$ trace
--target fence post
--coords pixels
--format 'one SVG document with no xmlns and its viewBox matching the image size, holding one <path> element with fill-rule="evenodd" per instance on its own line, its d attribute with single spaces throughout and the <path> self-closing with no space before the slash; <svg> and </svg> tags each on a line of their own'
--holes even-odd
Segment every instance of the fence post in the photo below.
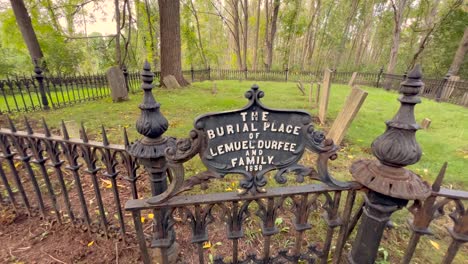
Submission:
<svg viewBox="0 0 468 264">
<path fill-rule="evenodd" d="M 422 100 L 417 96 L 423 84 L 420 65 L 416 65 L 414 69 L 409 73 L 406 80 L 401 85 L 399 92 L 403 94 L 399 100 L 401 104 L 399 111 L 391 121 L 386 122 L 387 130 L 372 143 L 372 154 L 379 160 L 361 160 L 353 163 L 350 170 L 354 178 L 369 189 L 365 199 L 364 214 L 348 259 L 349 263 L 370 264 L 375 262 L 383 232 L 392 213 L 407 205 L 409 200 L 423 200 L 431 195 L 431 190 L 427 182 L 423 182 L 416 174 L 404 167 L 418 162 L 423 152 L 416 141 L 415 134 L 418 128 L 414 115 L 414 106 Z"/>
<path fill-rule="evenodd" d="M 35 77 L 39 84 L 39 90 L 43 107 L 44 110 L 48 110 L 50 109 L 47 97 L 45 92 L 44 85 L 43 81 L 44 77 L 42 74 L 43 72 L 38 63 L 37 59 L 35 59 L 34 62 L 35 68 L 34 66 Z"/>
<path fill-rule="evenodd" d="M 384 71 L 383 67 L 381 67 L 378 74 L 376 83 L 376 87 L 379 88 L 379 84 Z"/>
<path fill-rule="evenodd" d="M 151 190 L 152 196 L 157 196 L 167 190 L 167 171 L 168 167 L 165 155 L 165 149 L 169 147 L 175 147 L 175 138 L 162 137 L 169 125 L 167 120 L 160 111 L 160 104 L 156 102 L 152 93 L 154 73 L 151 70 L 149 63 L 146 61 L 141 74 L 141 78 L 143 82 L 142 87 L 144 94 L 143 103 L 139 106 L 141 110 L 141 114 L 136 123 L 136 128 L 138 132 L 143 138 L 130 145 L 127 150 L 130 155 L 137 158 L 147 171 L 150 177 Z M 152 246 L 158 248 L 151 250 L 151 255 L 163 258 L 158 262 L 167 263 L 163 261 L 177 257 L 177 245 L 175 242 L 175 233 L 173 229 L 169 224 L 171 217 L 170 212 L 166 209 L 154 210 L 153 233 L 153 237 Z M 143 244 L 145 240 L 138 242 Z"/>
<path fill-rule="evenodd" d="M 127 93 L 129 92 L 129 88 L 128 75 L 128 73 L 129 75 L 128 70 L 125 64 L 123 64 L 122 68 L 123 76 L 124 74 L 125 83 L 127 91 Z"/>
<path fill-rule="evenodd" d="M 208 68 L 208 80 L 211 80 L 211 69 L 209 65 Z"/>
<path fill-rule="evenodd" d="M 285 72 L 285 81 L 288 82 L 288 73 L 289 71 L 288 67 L 286 67 Z"/>
<path fill-rule="evenodd" d="M 444 77 L 442 81 L 440 86 L 438 88 L 436 98 L 436 102 L 440 102 L 441 101 L 443 92 L 446 85 L 451 76 L 451 74 L 449 71 Z"/>
<path fill-rule="evenodd" d="M 244 68 L 244 77 L 246 81 L 247 79 L 248 71 L 247 66 Z"/>
<path fill-rule="evenodd" d="M 193 84 L 194 80 L 194 71 L 193 66 L 192 64 L 190 69 L 191 73 L 191 81 Z"/>
</svg>

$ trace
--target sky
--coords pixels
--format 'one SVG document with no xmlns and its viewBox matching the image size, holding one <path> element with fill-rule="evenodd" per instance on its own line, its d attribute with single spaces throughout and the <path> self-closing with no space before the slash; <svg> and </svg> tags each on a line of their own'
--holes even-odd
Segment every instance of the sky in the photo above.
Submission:
<svg viewBox="0 0 468 264">
<path fill-rule="evenodd" d="M 94 32 L 98 32 L 104 35 L 116 34 L 115 23 L 113 19 L 114 11 L 114 7 L 113 0 L 103 0 L 99 2 L 99 6 L 95 6 L 95 4 L 91 3 L 85 6 L 85 9 L 88 14 L 92 14 L 94 18 L 94 22 L 88 22 L 86 25 L 88 34 Z M 0 0 L 0 11 L 11 8 L 10 0 Z M 84 24 L 80 24 L 76 23 L 75 26 L 75 31 L 83 33 L 85 32 Z M 59 22 L 65 29 L 66 27 L 65 19 L 61 18 Z M 87 20 L 89 21 L 89 16 Z"/>
</svg>

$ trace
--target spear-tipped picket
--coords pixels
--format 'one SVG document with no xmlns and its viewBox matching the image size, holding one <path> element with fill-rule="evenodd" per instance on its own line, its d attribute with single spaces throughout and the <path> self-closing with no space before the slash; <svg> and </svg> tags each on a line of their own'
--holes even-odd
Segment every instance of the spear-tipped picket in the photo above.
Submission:
<svg viewBox="0 0 468 264">
<path fill-rule="evenodd" d="M 28 135 L 32 135 L 33 134 L 33 130 L 26 116 L 24 116 L 24 121 L 26 130 Z"/>
<path fill-rule="evenodd" d="M 17 131 L 16 127 L 15 127 L 13 122 L 11 118 L 9 117 L 11 116 L 7 116 L 8 123 L 10 127 L 11 132 L 17 132 Z"/>
<path fill-rule="evenodd" d="M 109 144 L 108 138 L 106 133 L 106 129 L 105 131 L 104 125 L 101 125 L 102 135 L 103 140 L 103 144 L 104 146 L 108 146 Z"/>
<path fill-rule="evenodd" d="M 87 135 L 86 132 L 84 125 L 83 121 L 82 123 L 81 121 L 81 126 L 80 130 L 81 138 L 84 143 L 88 143 L 89 140 Z"/>
<path fill-rule="evenodd" d="M 445 175 L 448 164 L 448 162 L 445 162 L 441 168 L 438 175 L 436 179 L 432 185 L 432 191 L 437 192 L 439 192 Z"/>
<path fill-rule="evenodd" d="M 61 126 L 63 137 L 65 140 L 69 140 L 70 139 L 69 134 L 67 130 L 66 126 L 63 120 L 61 122 Z"/>
<path fill-rule="evenodd" d="M 129 142 L 128 134 L 126 129 L 125 126 L 123 131 L 124 141 L 124 145 L 127 149 L 129 145 L 130 145 Z"/>
<path fill-rule="evenodd" d="M 42 117 L 42 123 L 44 130 L 45 136 L 47 137 L 51 137 L 51 133 L 47 124 L 44 117 Z"/>
</svg>

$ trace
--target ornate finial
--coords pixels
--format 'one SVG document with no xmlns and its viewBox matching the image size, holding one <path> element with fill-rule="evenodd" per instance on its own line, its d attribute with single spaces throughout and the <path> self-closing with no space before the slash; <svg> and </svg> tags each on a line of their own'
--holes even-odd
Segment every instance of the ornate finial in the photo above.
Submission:
<svg viewBox="0 0 468 264">
<path fill-rule="evenodd" d="M 44 130 L 44 132 L 46 137 L 51 137 L 51 133 L 46 122 L 44 117 L 42 117 L 42 122 Z"/>
<path fill-rule="evenodd" d="M 394 167 L 402 167 L 417 163 L 421 157 L 422 153 L 420 146 L 416 141 L 415 134 L 419 127 L 415 120 L 414 111 L 414 105 L 422 101 L 417 95 L 423 85 L 421 79 L 422 75 L 420 66 L 416 65 L 414 69 L 409 73 L 406 80 L 401 83 L 400 91 L 403 95 L 399 99 L 401 105 L 399 110 L 392 120 L 386 122 L 387 128 L 386 132 L 375 140 L 372 144 L 372 152 L 383 164 Z"/>
<path fill-rule="evenodd" d="M 67 130 L 66 126 L 63 120 L 61 120 L 61 123 L 62 135 L 65 140 L 69 140 L 70 139 L 69 134 Z"/>
<path fill-rule="evenodd" d="M 155 139 L 159 137 L 167 130 L 169 125 L 167 120 L 160 112 L 160 104 L 156 102 L 152 93 L 154 73 L 151 72 L 150 64 L 146 61 L 144 65 L 143 70 L 141 73 L 141 77 L 143 82 L 142 87 L 144 91 L 144 95 L 143 102 L 139 106 L 141 113 L 140 117 L 137 121 L 136 126 L 138 132 L 142 135 L 146 137 Z"/>
<path fill-rule="evenodd" d="M 154 73 L 151 70 L 150 64 L 146 60 L 141 74 L 141 78 L 143 82 L 141 87 L 144 91 L 143 100 L 139 107 L 141 110 L 140 116 L 136 123 L 136 128 L 139 134 L 145 137 L 141 140 L 137 141 L 128 147 L 128 152 L 132 155 L 139 158 L 156 158 L 164 156 L 164 149 L 166 146 L 166 139 L 161 137 L 167 130 L 169 126 L 167 119 L 162 114 L 160 111 L 160 104 L 156 102 L 152 93 Z"/>
<path fill-rule="evenodd" d="M 419 176 L 410 171 L 403 168 L 404 166 L 415 164 L 421 158 L 422 152 L 420 147 L 415 138 L 415 134 L 419 127 L 415 120 L 414 111 L 414 105 L 422 101 L 417 95 L 424 84 L 421 80 L 422 74 L 420 65 L 416 65 L 401 84 L 400 91 L 402 95 L 399 99 L 401 105 L 399 110 L 392 120 L 386 122 L 387 129 L 382 135 L 375 139 L 371 146 L 373 155 L 380 161 L 361 160 L 354 163 L 350 169 L 355 179 L 372 190 L 386 195 L 407 200 L 414 199 L 422 199 L 430 196 L 430 189 L 427 183 L 422 181 Z"/>
<path fill-rule="evenodd" d="M 25 127 L 28 135 L 32 135 L 33 133 L 32 127 L 31 126 L 26 116 L 24 116 Z"/>
</svg>

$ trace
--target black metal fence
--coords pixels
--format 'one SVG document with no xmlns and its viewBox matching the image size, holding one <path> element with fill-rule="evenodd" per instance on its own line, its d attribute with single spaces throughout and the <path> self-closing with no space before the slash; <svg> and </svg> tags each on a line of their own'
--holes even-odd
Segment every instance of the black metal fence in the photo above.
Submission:
<svg viewBox="0 0 468 264">
<path fill-rule="evenodd" d="M 44 76 L 40 70 L 36 67 L 36 75 L 29 77 L 15 77 L 0 81 L 0 113 L 27 112 L 52 108 L 56 109 L 79 103 L 105 98 L 111 96 L 106 74 L 88 74 L 69 76 Z M 183 71 L 184 78 L 192 82 L 211 80 L 250 80 L 265 81 L 320 82 L 323 77 L 323 72 L 274 71 L 253 71 L 218 69 L 206 69 L 196 70 L 192 69 Z M 447 78 L 437 79 L 424 78 L 425 88 L 422 92 L 422 96 L 440 101 L 461 105 L 468 106 L 468 82 L 463 80 L 454 81 Z M 357 73 L 354 84 L 378 87 L 382 87 L 389 90 L 397 90 L 400 83 L 405 79 L 404 75 L 385 74 L 381 71 L 373 73 Z M 138 93 L 140 83 L 139 72 L 129 72 L 124 67 L 123 71 L 126 81 L 127 88 L 130 93 Z M 347 84 L 354 72 L 333 72 L 332 80 L 334 83 Z M 158 80 L 161 72 L 154 72 Z"/>
<path fill-rule="evenodd" d="M 374 225 L 386 226 L 388 220 L 387 215 L 396 210 L 396 206 L 372 204 L 375 200 L 366 200 L 366 207 L 355 196 L 368 196 L 372 191 L 355 182 L 343 187 L 309 183 L 303 185 L 269 188 L 267 192 L 243 196 L 231 191 L 207 194 L 179 195 L 197 186 L 207 187 L 211 179 L 226 183 L 233 188 L 228 181 L 203 173 L 186 178 L 177 179 L 181 168 L 172 163 L 166 164 L 166 159 L 181 163 L 186 162 L 196 152 L 198 135 L 194 129 L 189 139 L 178 139 L 176 153 L 151 151 L 149 155 L 159 155 L 157 160 L 147 156 L 146 171 L 138 167 L 144 158 L 139 160 L 128 153 L 131 145 L 124 130 L 124 145 L 116 145 L 109 143 L 104 127 L 101 132 L 102 142 L 91 141 L 82 124 L 80 130 L 81 139 L 70 138 L 66 125 L 62 124 L 61 135 L 53 135 L 44 120 L 41 134 L 33 130 L 27 119 L 20 130 L 9 120 L 9 128 L 0 128 L 0 200 L 2 205 L 10 206 L 19 214 L 26 213 L 31 216 L 54 217 L 61 223 L 70 221 L 92 232 L 111 237 L 116 236 L 125 239 L 136 236 L 140 246 L 143 261 L 149 264 L 148 248 L 160 248 L 162 257 L 169 255 L 168 251 L 175 238 L 186 250 L 186 257 L 197 259 L 199 263 L 209 262 L 220 263 L 283 263 L 288 262 L 327 263 L 331 257 L 333 263 L 340 263 L 349 250 L 345 246 L 360 218 L 364 217 Z M 431 195 L 424 200 L 415 200 L 409 210 L 413 217 L 409 224 L 411 235 L 402 263 L 409 263 L 421 237 L 430 233 L 428 226 L 445 212 L 449 212 L 453 222 L 448 229 L 452 239 L 443 263 L 451 263 L 463 243 L 468 241 L 468 211 L 465 205 L 468 200 L 468 192 L 441 188 L 446 164 L 432 187 Z M 298 183 L 308 176 L 312 180 L 327 171 L 327 161 L 336 158 L 336 148 L 322 136 L 318 138 L 320 145 L 320 152 L 317 162 L 318 172 L 313 169 L 297 178 Z M 211 260 L 202 246 L 212 237 L 226 237 L 231 243 L 224 244 L 230 257 L 214 256 Z M 176 142 L 173 138 L 159 138 L 155 140 L 147 139 L 145 144 L 165 147 L 168 142 Z M 323 236 L 311 236 L 307 230 L 324 227 Z M 181 232 L 192 234 L 191 239 L 186 236 L 177 237 L 173 231 L 176 227 Z M 131 219 L 123 211 L 123 202 L 127 202 L 126 209 L 132 212 Z M 156 117 L 149 120 L 152 124 L 161 122 L 162 118 Z M 151 221 L 144 221 L 142 210 L 147 212 Z M 257 252 L 242 251 L 246 248 L 256 248 Z M 159 187 L 162 191 L 159 196 L 154 194 Z M 164 191 L 165 184 L 170 184 L 168 191 Z M 158 199 L 168 193 L 164 201 Z M 161 263 L 168 263 L 168 259 L 163 258 Z M 358 254 L 369 253 L 369 249 Z M 360 242 L 359 234 L 355 241 Z M 148 155 L 143 149 L 141 153 Z"/>
</svg>

